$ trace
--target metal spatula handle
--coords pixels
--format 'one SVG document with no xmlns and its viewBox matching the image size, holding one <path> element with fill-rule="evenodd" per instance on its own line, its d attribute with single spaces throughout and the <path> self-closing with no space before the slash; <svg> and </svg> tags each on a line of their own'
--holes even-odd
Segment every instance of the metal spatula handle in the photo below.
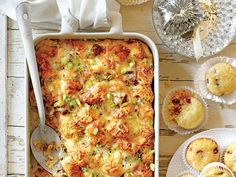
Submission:
<svg viewBox="0 0 236 177">
<path fill-rule="evenodd" d="M 31 21 L 30 12 L 29 14 L 30 7 L 29 3 L 25 2 L 23 2 L 18 5 L 16 9 L 16 14 L 19 27 L 21 34 L 24 47 L 25 53 L 27 60 L 29 70 L 33 87 L 35 95 L 38 110 L 40 121 L 41 136 L 42 135 L 43 135 L 45 124 L 45 112 L 43 100 L 42 95 L 41 88 L 36 60 L 35 52 L 34 47 L 32 35 Z"/>
</svg>

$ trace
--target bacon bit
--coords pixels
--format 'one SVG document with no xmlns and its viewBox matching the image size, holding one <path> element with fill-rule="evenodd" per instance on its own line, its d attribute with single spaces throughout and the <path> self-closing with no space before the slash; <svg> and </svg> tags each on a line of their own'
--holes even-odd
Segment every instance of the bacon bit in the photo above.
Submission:
<svg viewBox="0 0 236 177">
<path fill-rule="evenodd" d="M 68 86 L 67 90 L 68 94 L 74 94 L 81 90 L 82 86 L 78 81 L 75 81 L 71 80 L 68 82 Z"/>
<path fill-rule="evenodd" d="M 139 53 L 136 57 L 139 59 L 143 59 L 147 57 L 147 53 L 146 55 L 144 48 L 143 50 L 143 47 L 141 43 L 139 43 L 139 48 L 140 52 Z"/>
<path fill-rule="evenodd" d="M 127 58 L 130 53 L 130 49 L 127 48 L 127 47 L 120 44 L 121 45 L 116 46 L 114 50 L 115 55 L 116 55 L 121 59 L 119 60 L 123 61 Z"/>
<path fill-rule="evenodd" d="M 65 42 L 70 49 L 75 49 L 78 54 L 82 53 L 81 52 L 84 48 L 84 43 L 78 40 L 65 40 Z"/>
<path fill-rule="evenodd" d="M 116 146 L 120 149 L 122 150 L 133 151 L 132 146 L 133 145 L 126 140 L 124 139 L 117 139 L 117 143 L 116 141 L 115 146 Z"/>
<path fill-rule="evenodd" d="M 71 177 L 83 177 L 84 176 L 81 170 L 81 167 L 77 164 L 73 164 L 70 170 L 71 174 Z"/>
<path fill-rule="evenodd" d="M 129 130 L 127 126 L 123 121 L 119 121 L 111 131 L 112 136 L 116 137 L 117 138 L 125 139 L 128 135 Z"/>
<path fill-rule="evenodd" d="M 145 138 L 145 142 L 141 145 L 144 146 L 149 147 L 153 147 L 154 143 L 153 138 L 154 140 L 154 129 L 152 128 L 144 128 L 146 129 L 142 129 L 141 132 L 141 136 Z"/>
<path fill-rule="evenodd" d="M 82 124 L 83 125 L 87 125 L 93 121 L 93 118 L 89 116 L 85 116 L 83 117 L 77 117 L 78 122 Z"/>
<path fill-rule="evenodd" d="M 203 153 L 203 151 L 201 150 L 199 150 L 195 153 L 200 154 L 198 153 Z"/>
<path fill-rule="evenodd" d="M 217 154 L 219 152 L 218 148 L 215 148 L 213 151 L 214 154 Z"/>
<path fill-rule="evenodd" d="M 178 105 L 180 102 L 180 100 L 175 98 L 175 99 L 172 100 L 172 102 L 174 105 Z"/>
<path fill-rule="evenodd" d="M 170 115 L 170 120 L 174 120 L 176 116 L 180 114 L 182 110 L 182 106 L 186 104 L 191 104 L 191 97 L 194 96 L 194 92 L 193 94 L 192 92 L 188 90 L 184 90 L 182 91 L 177 91 L 176 93 L 172 93 L 175 95 L 171 98 L 171 104 L 169 109 Z"/>
<path fill-rule="evenodd" d="M 115 62 L 114 61 L 109 59 L 106 63 L 105 65 L 110 69 L 115 69 Z"/>
<path fill-rule="evenodd" d="M 57 47 L 53 46 L 49 46 L 46 48 L 47 47 L 43 48 L 39 48 L 36 52 L 36 57 L 39 68 L 40 74 L 43 78 L 49 77 L 51 73 L 51 67 L 49 62 L 51 58 L 56 56 L 57 55 L 57 51 L 58 51 Z"/>
<path fill-rule="evenodd" d="M 76 162 L 77 160 L 77 165 L 81 167 L 85 167 L 87 165 L 87 161 L 86 163 L 84 156 L 85 158 L 85 152 L 79 151 L 81 152 L 78 152 L 75 156 Z"/>
<path fill-rule="evenodd" d="M 105 165 L 103 166 L 104 170 L 108 175 L 113 176 L 121 176 L 119 175 L 120 171 L 118 167 L 115 163 L 112 162 L 114 161 L 107 161 Z"/>
<path fill-rule="evenodd" d="M 150 166 L 144 165 L 146 164 L 142 163 L 138 165 L 137 165 L 134 170 L 134 176 L 137 177 L 153 177 L 153 173 L 149 167 Z"/>
<path fill-rule="evenodd" d="M 191 98 L 186 98 L 186 102 L 190 104 L 191 102 Z"/>
<path fill-rule="evenodd" d="M 181 112 L 182 111 L 182 107 L 176 107 L 173 109 L 173 113 L 176 115 L 179 115 Z"/>
<path fill-rule="evenodd" d="M 72 127 L 74 130 L 75 128 L 79 136 L 81 136 L 85 135 L 85 128 L 84 130 L 83 126 L 80 125 L 76 122 L 75 121 L 72 125 Z"/>
<path fill-rule="evenodd" d="M 92 50 L 95 56 L 97 56 L 101 54 L 104 50 L 104 48 L 98 44 L 94 44 L 92 48 Z"/>
<path fill-rule="evenodd" d="M 119 107 L 115 109 L 114 108 L 114 112 L 113 110 L 111 114 L 112 117 L 120 119 L 125 117 L 126 116 L 132 111 L 133 107 L 130 105 L 127 106 L 122 108 L 120 107 Z"/>
<path fill-rule="evenodd" d="M 91 106 L 91 105 L 98 104 L 102 101 L 102 100 L 99 95 L 94 95 L 91 93 L 86 93 L 84 94 L 83 94 L 81 98 L 83 103 L 86 103 Z"/>
<path fill-rule="evenodd" d="M 153 158 L 154 158 L 153 154 L 148 153 L 144 153 L 144 155 L 143 153 L 141 158 L 143 162 L 153 162 Z"/>
</svg>

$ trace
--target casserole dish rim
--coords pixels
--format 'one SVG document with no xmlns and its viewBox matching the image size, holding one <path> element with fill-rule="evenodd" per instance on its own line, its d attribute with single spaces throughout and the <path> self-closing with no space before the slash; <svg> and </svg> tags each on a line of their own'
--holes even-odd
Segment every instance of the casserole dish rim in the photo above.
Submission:
<svg viewBox="0 0 236 177">
<path fill-rule="evenodd" d="M 119 39 L 123 40 L 130 39 L 136 39 L 141 41 L 145 43 L 149 48 L 152 53 L 154 66 L 153 68 L 154 74 L 152 87 L 154 95 L 153 107 L 154 111 L 154 118 L 153 116 L 154 124 L 154 147 L 155 153 L 154 162 L 155 166 L 154 175 L 155 177 L 159 177 L 159 57 L 158 50 L 154 42 L 148 37 L 144 35 L 139 33 L 129 32 L 122 32 L 119 34 L 115 33 L 99 32 L 93 32 L 91 33 L 83 32 L 81 33 L 68 33 L 64 34 L 58 33 L 49 33 L 40 35 L 34 39 L 34 45 L 37 45 L 38 42 L 45 39 Z M 28 69 L 25 63 L 26 72 L 25 70 L 25 96 L 26 100 L 25 106 L 26 104 L 25 111 L 25 128 L 26 132 L 25 133 L 25 142 L 26 146 L 25 151 L 25 175 L 30 177 L 30 170 L 31 166 L 30 159 L 31 155 L 30 142 L 30 126 L 31 126 L 29 121 L 30 115 L 29 111 L 30 107 L 29 102 L 29 81 L 30 81 Z"/>
</svg>

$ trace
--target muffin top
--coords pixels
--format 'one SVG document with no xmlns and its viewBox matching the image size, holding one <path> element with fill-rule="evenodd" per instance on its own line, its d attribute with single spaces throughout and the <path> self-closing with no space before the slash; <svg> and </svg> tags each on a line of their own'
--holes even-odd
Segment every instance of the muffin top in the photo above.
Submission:
<svg viewBox="0 0 236 177">
<path fill-rule="evenodd" d="M 227 167 L 235 173 L 236 173 L 236 143 L 232 144 L 225 150 L 224 158 L 224 162 Z"/>
<path fill-rule="evenodd" d="M 215 95 L 218 96 L 228 95 L 229 94 L 233 92 L 236 88 L 236 69 L 231 65 L 227 63 L 218 63 L 211 67 L 206 73 L 205 78 L 206 76 L 207 87 L 209 91 L 210 92 Z"/>
<path fill-rule="evenodd" d="M 168 116 L 169 120 L 175 121 L 178 125 L 179 126 L 185 129 L 193 129 L 198 127 L 202 122 L 204 118 L 205 113 L 204 112 L 204 107 L 201 101 L 197 99 L 197 95 L 193 92 L 189 90 L 185 89 L 181 89 L 183 90 L 178 90 L 170 94 L 169 97 L 167 108 Z"/>
<path fill-rule="evenodd" d="M 191 142 L 188 146 L 186 152 L 185 157 L 189 165 L 193 168 L 198 171 L 200 171 L 208 164 L 212 162 L 218 162 L 220 158 L 220 152 L 219 154 L 218 144 L 213 140 L 209 138 L 200 138 Z"/>
<path fill-rule="evenodd" d="M 229 170 L 226 169 L 222 167 L 215 166 L 214 168 L 214 166 L 210 168 L 205 171 L 201 176 L 202 177 L 233 177 L 229 171 Z"/>
</svg>

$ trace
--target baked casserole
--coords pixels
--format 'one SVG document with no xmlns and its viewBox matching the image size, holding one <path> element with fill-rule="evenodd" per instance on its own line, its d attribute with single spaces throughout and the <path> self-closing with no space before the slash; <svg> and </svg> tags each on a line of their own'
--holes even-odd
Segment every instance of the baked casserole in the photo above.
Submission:
<svg viewBox="0 0 236 177">
<path fill-rule="evenodd" d="M 153 120 L 154 116 L 153 105 L 154 98 L 152 89 L 153 73 L 153 57 L 147 45 L 141 41 L 132 39 L 126 40 L 111 39 L 97 40 L 63 39 L 44 39 L 36 45 L 36 56 L 39 70 L 46 113 L 46 123 L 51 127 L 57 131 L 61 139 L 61 147 L 63 151 L 63 157 L 59 160 L 63 167 L 54 174 L 49 174 L 38 165 L 34 164 L 31 171 L 33 177 L 53 176 L 82 177 L 152 177 L 154 169 L 153 158 L 154 160 L 154 135 Z M 33 91 L 31 88 L 30 95 L 31 106 L 35 106 Z"/>
</svg>

